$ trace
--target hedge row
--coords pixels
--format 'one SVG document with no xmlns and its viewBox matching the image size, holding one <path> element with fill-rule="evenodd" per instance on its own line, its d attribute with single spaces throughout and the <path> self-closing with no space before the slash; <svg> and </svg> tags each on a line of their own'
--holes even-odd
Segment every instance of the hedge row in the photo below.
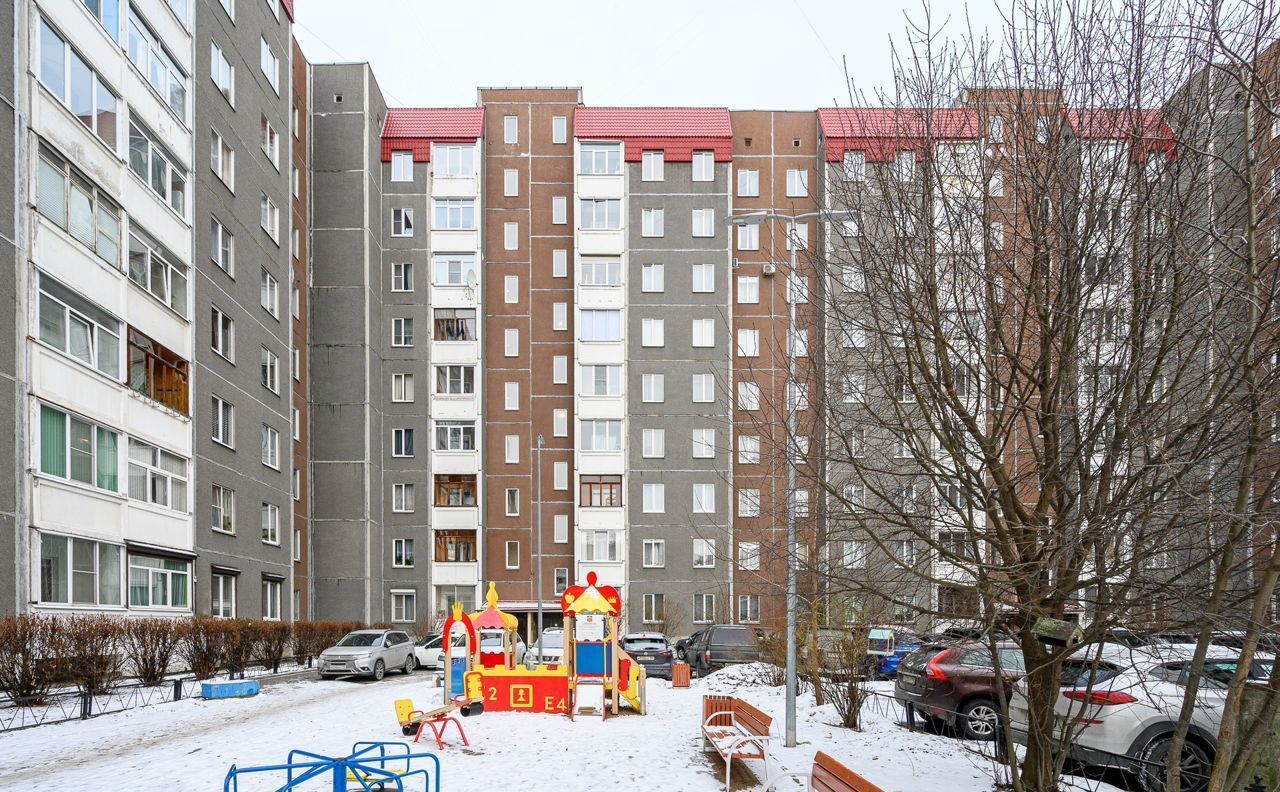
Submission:
<svg viewBox="0 0 1280 792">
<path fill-rule="evenodd" d="M 145 685 L 160 684 L 167 674 L 186 668 L 199 679 L 208 679 L 220 671 L 239 672 L 256 664 L 277 672 L 286 656 L 302 662 L 337 642 L 347 632 L 362 627 L 359 623 L 324 621 L 286 623 L 245 619 L 222 619 L 205 616 L 181 619 L 163 618 L 128 618 L 100 615 L 29 615 L 0 619 L 0 690 L 19 705 L 42 704 L 51 688 L 73 684 L 82 692 L 103 693 L 129 672 Z"/>
</svg>

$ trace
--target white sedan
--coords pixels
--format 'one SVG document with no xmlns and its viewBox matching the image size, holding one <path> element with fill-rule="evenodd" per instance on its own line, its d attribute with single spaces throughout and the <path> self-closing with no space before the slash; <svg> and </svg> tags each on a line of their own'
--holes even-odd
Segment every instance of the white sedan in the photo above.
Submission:
<svg viewBox="0 0 1280 792">
<path fill-rule="evenodd" d="M 441 646 L 442 636 L 437 634 L 419 640 L 415 646 L 414 652 L 419 667 L 432 670 L 442 670 L 443 651 Z M 464 639 L 460 634 L 455 636 L 453 643 L 454 648 L 452 653 L 455 658 L 465 656 Z"/>
</svg>

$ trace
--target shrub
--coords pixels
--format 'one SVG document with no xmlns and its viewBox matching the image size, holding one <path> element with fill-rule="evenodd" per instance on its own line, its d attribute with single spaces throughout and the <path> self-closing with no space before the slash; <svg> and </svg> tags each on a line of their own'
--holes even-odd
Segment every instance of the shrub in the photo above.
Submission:
<svg viewBox="0 0 1280 792">
<path fill-rule="evenodd" d="M 222 666 L 225 659 L 225 646 L 227 641 L 228 621 L 209 616 L 197 616 L 181 624 L 180 629 L 179 653 L 197 679 L 207 679 L 213 677 Z"/>
<path fill-rule="evenodd" d="M 144 685 L 156 685 L 163 681 L 169 670 L 173 658 L 179 647 L 183 634 L 181 623 L 170 618 L 138 618 L 125 620 L 122 629 L 122 640 L 124 652 L 132 665 L 135 674 Z"/>
<path fill-rule="evenodd" d="M 227 632 L 224 647 L 224 660 L 227 670 L 232 673 L 241 673 L 252 663 L 258 638 L 258 626 L 261 622 L 249 619 L 239 618 L 226 621 Z"/>
<path fill-rule="evenodd" d="M 56 656 L 63 660 L 59 670 L 83 692 L 99 693 L 107 690 L 122 677 L 121 622 L 115 617 L 93 615 L 75 615 L 64 618 L 55 643 Z"/>
<path fill-rule="evenodd" d="M 56 619 L 44 616 L 29 615 L 7 617 L 0 621 L 0 689 L 10 696 L 18 706 L 28 706 L 42 703 L 53 681 L 49 664 L 46 660 L 55 641 L 54 633 L 60 626 Z"/>
<path fill-rule="evenodd" d="M 295 661 L 300 664 L 305 662 L 306 657 L 311 656 L 314 628 L 314 622 L 306 621 L 297 621 L 292 624 L 292 635 L 290 645 Z"/>
<path fill-rule="evenodd" d="M 762 631 L 759 638 L 761 657 L 765 664 L 763 671 L 765 678 L 761 681 L 771 686 L 777 687 L 785 685 L 786 645 L 786 636 L 783 630 Z"/>
<path fill-rule="evenodd" d="M 255 638 L 256 656 L 265 668 L 269 668 L 274 673 L 278 672 L 280 664 L 290 643 L 292 632 L 290 624 L 286 622 L 263 621 L 256 624 L 255 631 Z"/>
<path fill-rule="evenodd" d="M 861 731 L 861 709 L 869 694 L 867 687 L 868 676 L 867 637 L 864 630 L 857 630 L 838 639 L 826 654 L 831 675 L 821 682 L 828 699 L 832 704 L 844 727 Z"/>
</svg>

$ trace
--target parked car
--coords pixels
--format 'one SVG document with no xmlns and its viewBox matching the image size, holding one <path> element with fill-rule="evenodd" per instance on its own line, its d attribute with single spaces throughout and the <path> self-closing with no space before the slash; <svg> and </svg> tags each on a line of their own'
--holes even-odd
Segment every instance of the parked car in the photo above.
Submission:
<svg viewBox="0 0 1280 792">
<path fill-rule="evenodd" d="M 540 640 L 535 639 L 530 649 L 531 658 L 530 662 L 536 664 L 558 664 L 563 661 L 564 651 L 564 630 L 560 628 L 545 628 L 541 634 Z"/>
<path fill-rule="evenodd" d="M 1186 646 L 1162 645 L 1135 648 L 1116 644 L 1088 647 L 1064 661 L 1061 693 L 1054 705 L 1057 722 L 1074 724 L 1069 755 L 1081 763 L 1104 767 L 1119 767 L 1135 775 L 1143 792 L 1164 792 L 1164 763 L 1183 702 L 1185 687 L 1190 675 L 1192 652 Z M 1182 758 L 1183 788 L 1187 792 L 1200 792 L 1206 788 L 1214 758 L 1228 682 L 1238 666 L 1238 654 L 1229 648 L 1211 646 Z M 1026 744 L 1029 709 L 1025 694 L 1015 687 L 1009 706 L 1010 731 L 1015 740 Z M 1250 679 L 1268 679 L 1274 664 L 1274 656 L 1259 654 L 1250 670 Z"/>
<path fill-rule="evenodd" d="M 886 679 L 894 678 L 901 661 L 908 655 L 920 648 L 924 639 L 914 634 L 903 631 L 895 631 L 894 638 L 894 650 L 892 654 L 876 657 L 874 672 L 876 676 Z"/>
<path fill-rule="evenodd" d="M 699 631 L 688 637 L 677 640 L 674 646 L 675 659 L 682 662 L 690 662 L 687 654 L 687 650 L 690 643 L 696 641 L 702 633 Z"/>
<path fill-rule="evenodd" d="M 1022 651 L 1014 644 L 1005 643 L 996 645 L 1000 669 L 997 675 L 990 645 L 965 640 L 964 642 L 927 644 L 904 658 L 897 667 L 894 696 L 900 704 L 909 705 L 934 723 L 952 726 L 967 739 L 988 740 L 994 739 L 999 711 L 1000 685 L 1004 687 L 1006 702 L 1014 682 L 1026 675 Z"/>
<path fill-rule="evenodd" d="M 335 645 L 320 653 L 318 665 L 319 676 L 323 679 L 346 675 L 357 675 L 370 676 L 376 680 L 381 680 L 388 669 L 398 669 L 406 675 L 412 672 L 416 664 L 414 646 L 407 633 L 399 630 L 368 629 L 350 632 Z"/>
<path fill-rule="evenodd" d="M 728 665 L 756 662 L 762 659 L 758 636 L 754 629 L 741 625 L 713 625 L 692 636 L 686 647 L 686 654 L 693 676 L 703 676 Z"/>
<path fill-rule="evenodd" d="M 441 645 L 442 636 L 437 634 L 420 640 L 415 646 L 414 651 L 418 667 L 433 670 L 441 670 L 443 666 L 443 649 Z M 465 637 L 460 634 L 454 634 L 452 656 L 461 657 L 465 655 Z"/>
<path fill-rule="evenodd" d="M 499 630 L 483 630 L 479 632 L 480 649 L 481 653 L 498 653 L 502 651 L 503 632 Z M 517 634 L 514 652 L 514 662 L 517 666 L 523 663 L 526 655 L 526 646 L 522 637 Z"/>
<path fill-rule="evenodd" d="M 623 635 L 619 645 L 640 665 L 644 667 L 648 675 L 670 680 L 672 676 L 673 649 L 664 634 L 655 632 L 643 632 Z"/>
</svg>

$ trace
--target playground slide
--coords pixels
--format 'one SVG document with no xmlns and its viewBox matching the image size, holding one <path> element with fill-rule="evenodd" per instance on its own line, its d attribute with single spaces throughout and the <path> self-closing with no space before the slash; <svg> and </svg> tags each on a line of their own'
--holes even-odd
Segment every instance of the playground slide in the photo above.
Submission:
<svg viewBox="0 0 1280 792">
<path fill-rule="evenodd" d="M 638 714 L 645 715 L 644 700 L 645 672 L 643 666 L 639 664 L 624 650 L 618 647 L 619 661 L 628 661 L 629 670 L 626 687 L 619 690 L 621 696 Z"/>
</svg>

